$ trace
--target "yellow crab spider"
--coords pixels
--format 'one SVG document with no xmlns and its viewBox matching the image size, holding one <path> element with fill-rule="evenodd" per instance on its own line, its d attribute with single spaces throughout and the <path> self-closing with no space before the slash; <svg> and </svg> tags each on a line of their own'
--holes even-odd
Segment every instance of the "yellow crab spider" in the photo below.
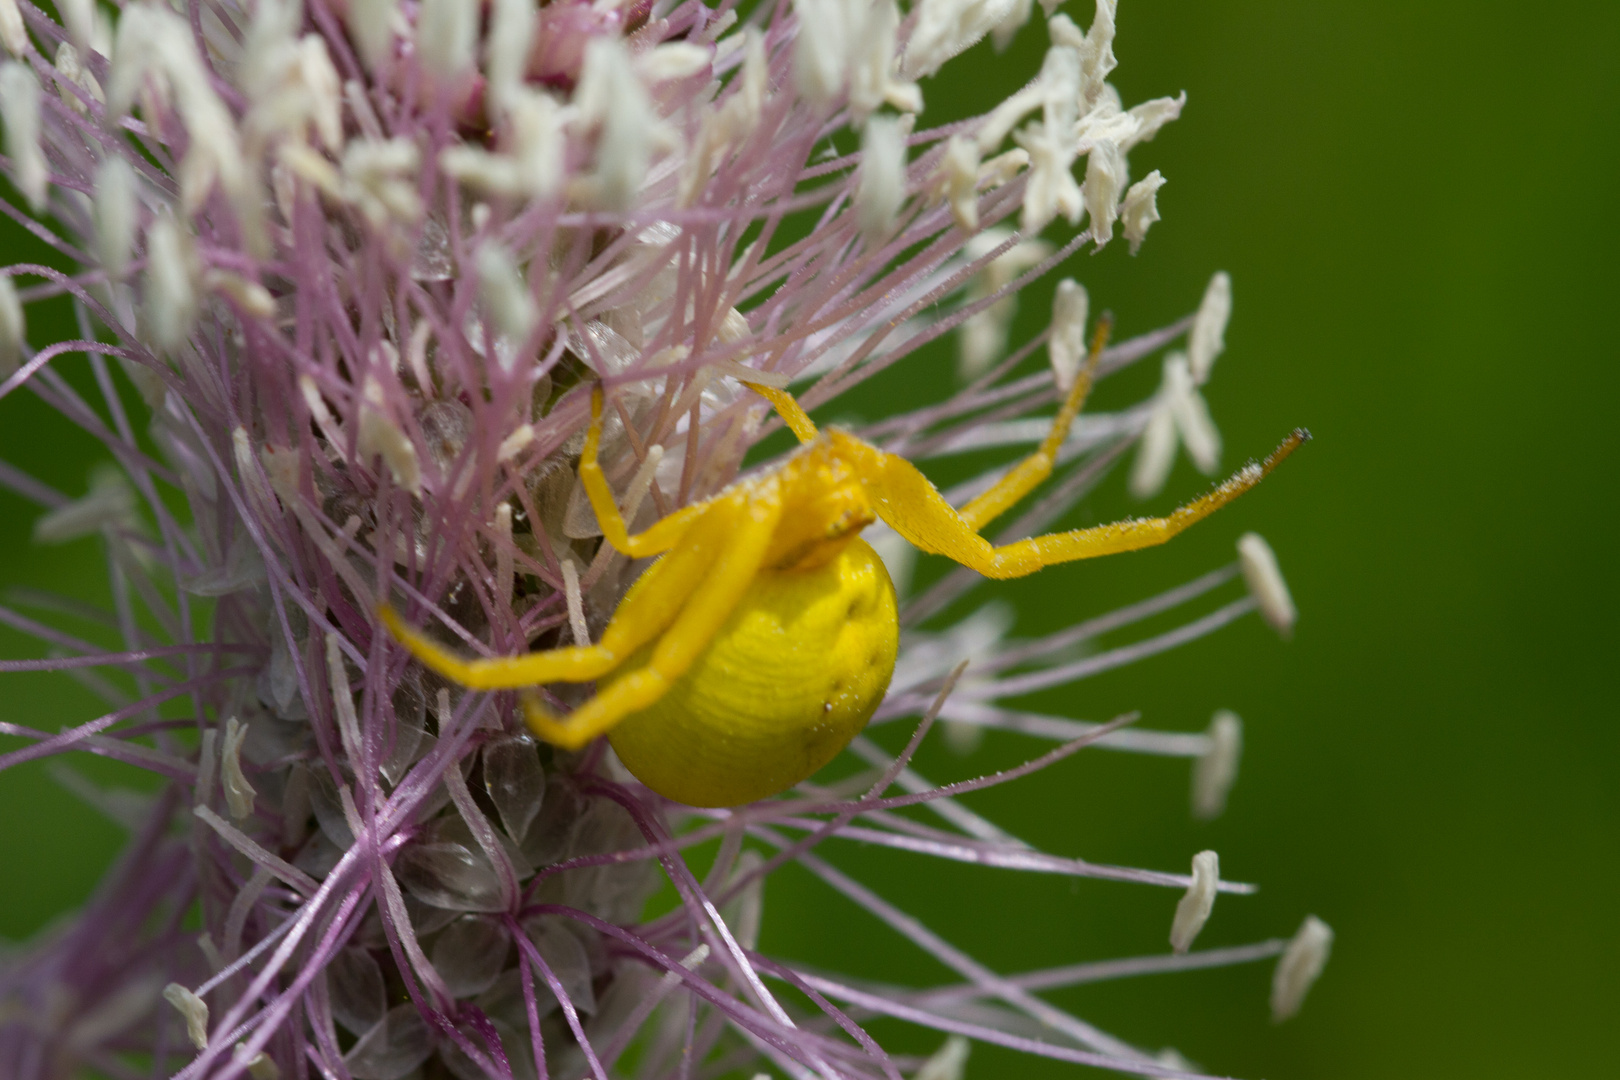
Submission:
<svg viewBox="0 0 1620 1080">
<path fill-rule="evenodd" d="M 1260 466 L 1250 465 L 1209 493 L 1165 517 L 1131 520 L 993 545 L 978 532 L 1046 478 L 1087 393 L 1106 331 L 1104 327 L 1042 446 L 982 494 L 957 511 L 913 464 L 836 428 L 820 432 L 794 398 L 784 391 L 747 384 L 771 403 L 803 446 L 779 467 L 668 515 L 640 534 L 630 535 L 597 459 L 604 394 L 596 387 L 578 473 L 608 544 L 633 559 L 661 554 L 626 593 L 597 644 L 485 659 L 461 660 L 407 625 L 387 606 L 379 612 L 385 625 L 427 668 L 474 690 L 524 689 L 547 683 L 599 680 L 598 692 L 565 717 L 554 716 L 530 693 L 523 696 L 528 724 L 541 739 L 573 750 L 604 733 L 627 768 L 651 790 L 691 806 L 730 806 L 772 795 L 812 775 L 853 739 L 881 702 L 893 671 L 899 634 L 894 588 L 880 559 L 858 534 L 880 517 L 921 551 L 942 554 L 993 579 L 1021 577 L 1049 565 L 1158 545 L 1254 486 L 1309 435 L 1297 430 Z"/>
</svg>

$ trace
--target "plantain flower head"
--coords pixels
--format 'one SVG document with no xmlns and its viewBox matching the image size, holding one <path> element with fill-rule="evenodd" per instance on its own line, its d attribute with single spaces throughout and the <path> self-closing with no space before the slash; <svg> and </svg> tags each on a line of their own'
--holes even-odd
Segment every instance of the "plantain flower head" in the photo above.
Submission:
<svg viewBox="0 0 1620 1080">
<path fill-rule="evenodd" d="M 108 711 L 35 728 L 6 721 L 0 769 L 71 752 L 96 753 L 154 773 L 156 794 L 103 790 L 58 761 L 56 776 L 128 830 L 129 848 L 83 911 L 0 961 L 0 1074 L 19 1080 L 86 1075 L 374 1080 L 725 1075 L 960 1080 L 973 1040 L 1136 1075 L 1185 1071 L 1046 1002 L 1038 991 L 1109 976 L 1285 956 L 1275 1010 L 1293 1012 L 1326 957 L 1325 936 L 1186 953 L 1220 893 L 1253 891 L 1196 861 L 1194 873 L 1128 869 L 1032 850 L 961 801 L 1090 747 L 1184 757 L 1198 763 L 1197 813 L 1218 814 L 1236 772 L 1236 734 L 1156 731 L 1026 712 L 1005 702 L 1161 652 L 1259 610 L 1280 627 L 1286 593 L 1270 549 L 1045 639 L 1015 640 L 993 609 L 950 625 L 933 618 L 976 585 L 964 571 L 902 598 L 903 652 L 874 724 L 905 723 L 915 735 L 898 756 L 863 735 L 829 772 L 753 806 L 703 811 L 658 798 L 625 773 L 602 741 L 569 753 L 532 739 L 515 695 L 470 692 L 425 672 L 375 621 L 379 603 L 410 607 L 465 653 L 500 654 L 593 641 L 643 568 L 607 546 L 576 475 L 594 386 L 609 391 L 600 461 L 633 529 L 724 489 L 778 423 L 744 382 L 792 389 L 814 409 L 954 332 L 962 339 L 962 385 L 857 431 L 913 461 L 1036 442 L 1086 352 L 1089 294 L 1065 281 L 1049 332 L 1011 342 L 1018 293 L 1085 245 L 1143 244 L 1163 177 L 1130 181 L 1130 156 L 1181 113 L 1184 96 L 1126 106 L 1112 85 L 1115 0 L 1099 0 L 1090 27 L 1028 0 L 710 0 L 131 0 L 118 8 L 61 0 L 62 25 L 27 0 L 0 0 L 0 112 L 14 215 L 54 248 L 54 262 L 0 267 L 0 398 L 30 392 L 99 439 L 109 460 L 80 491 L 61 491 L 0 462 L 0 482 L 38 506 L 39 543 L 98 537 L 113 571 L 114 607 L 94 641 L 6 608 L 51 654 L 7 669 L 75 672 L 105 693 Z M 1007 976 L 989 970 L 822 855 L 849 840 L 1012 872 L 1098 877 L 1186 893 L 1171 954 Z M 1084 417 L 1058 452 L 1059 481 L 1005 533 L 1024 536 L 1060 516 L 1139 444 L 1136 488 L 1156 492 L 1179 445 L 1210 468 L 1220 440 L 1199 392 L 1221 347 L 1231 294 L 1221 274 L 1196 315 L 1101 353 L 1098 378 L 1170 348 L 1163 389 L 1139 406 Z M 856 981 L 760 950 L 766 875 L 791 860 L 946 965 L 951 981 L 922 989 Z M 1041 33 L 1050 46 L 1026 87 L 968 120 L 930 128 L 924 102 L 963 51 Z M 1058 745 L 1020 768 L 944 786 L 917 774 L 910 756 L 937 718 L 964 751 L 988 728 L 1023 732 Z M 885 1016 L 938 1033 L 937 1055 L 885 1050 L 863 1026 Z M 29 306 L 63 297 L 78 318 L 78 337 L 41 343 L 28 335 Z M 1176 629 L 1132 638 L 1137 624 L 1162 612 L 1189 613 Z M 877 528 L 870 535 L 903 582 L 904 545 Z M 992 483 L 994 471 L 946 492 L 959 505 Z M 96 399 L 63 372 L 88 364 Z"/>
</svg>

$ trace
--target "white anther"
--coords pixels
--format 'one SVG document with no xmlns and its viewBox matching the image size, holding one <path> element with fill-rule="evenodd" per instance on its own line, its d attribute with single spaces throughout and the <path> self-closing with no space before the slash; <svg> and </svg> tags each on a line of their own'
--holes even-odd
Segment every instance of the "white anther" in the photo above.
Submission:
<svg viewBox="0 0 1620 1080">
<path fill-rule="evenodd" d="M 1154 1055 L 1154 1061 L 1158 1064 L 1172 1070 L 1185 1073 L 1197 1073 L 1203 1071 L 1173 1048 L 1166 1047 Z"/>
<path fill-rule="evenodd" d="M 1002 355 L 1006 347 L 1010 326 L 1017 309 L 1017 291 L 1011 291 L 963 322 L 959 329 L 959 374 L 965 379 L 974 378 Z M 1041 240 L 1025 240 L 1018 243 L 983 267 L 974 277 L 967 290 L 966 301 L 972 303 L 1001 291 L 1023 273 L 1038 264 L 1052 253 L 1052 246 Z M 1012 233 L 1004 228 L 989 228 L 980 232 L 969 241 L 963 254 L 967 260 L 976 261 L 1003 244 Z"/>
<path fill-rule="evenodd" d="M 29 41 L 24 21 L 15 0 L 0 0 L 0 42 L 12 56 L 20 58 L 26 54 Z"/>
<path fill-rule="evenodd" d="M 298 376 L 297 384 L 312 420 L 333 447 L 346 446 L 347 441 L 343 436 L 340 428 L 327 406 L 319 388 L 313 377 L 306 373 Z"/>
<path fill-rule="evenodd" d="M 246 819 L 253 811 L 256 791 L 246 777 L 241 766 L 241 750 L 249 727 L 232 717 L 227 719 L 221 747 L 221 782 L 228 810 L 233 818 L 239 821 Z"/>
<path fill-rule="evenodd" d="M 527 338 L 538 319 L 538 312 L 528 286 L 512 257 L 503 247 L 491 242 L 480 245 L 476 255 L 481 300 L 488 315 L 496 327 L 516 345 Z"/>
<path fill-rule="evenodd" d="M 250 108 L 242 124 L 251 153 L 257 157 L 269 141 L 278 136 L 303 141 L 312 126 L 323 147 L 335 153 L 342 149 L 342 83 L 321 35 L 313 33 L 295 39 L 302 20 L 302 9 L 297 0 L 260 0 L 247 36 L 239 78 Z"/>
<path fill-rule="evenodd" d="M 1088 108 L 1100 98 L 1108 75 L 1115 67 L 1117 62 L 1111 48 L 1115 34 L 1115 18 L 1118 0 L 1097 0 L 1095 17 L 1080 49 L 1082 64 L 1083 107 Z"/>
<path fill-rule="evenodd" d="M 108 112 L 115 117 L 127 112 L 135 96 L 151 76 L 159 93 L 166 93 L 188 132 L 188 149 L 178 169 L 183 207 L 188 214 L 197 212 L 217 184 L 231 200 L 244 229 L 255 235 L 263 209 L 245 162 L 235 121 L 213 87 L 211 74 L 198 54 L 190 26 L 172 12 L 154 5 L 137 4 L 126 7 L 120 17 L 108 94 Z"/>
<path fill-rule="evenodd" d="M 494 0 L 485 48 L 487 77 L 491 99 L 503 108 L 511 95 L 523 86 L 525 69 L 535 33 L 537 14 L 534 0 Z"/>
<path fill-rule="evenodd" d="M 1206 382 L 1215 361 L 1224 349 L 1224 334 L 1232 308 L 1231 284 L 1229 275 L 1224 271 L 1218 271 L 1212 276 L 1195 317 L 1188 339 L 1188 349 L 1192 376 L 1199 386 Z"/>
<path fill-rule="evenodd" d="M 1081 187 L 1075 182 L 1071 170 L 1074 156 L 1068 136 L 1055 137 L 1043 127 L 1032 126 L 1017 134 L 1017 140 L 1028 156 L 1030 170 L 1020 217 L 1020 228 L 1027 234 L 1036 234 L 1060 214 L 1072 224 L 1077 223 L 1084 204 Z"/>
<path fill-rule="evenodd" d="M 0 69 L 0 113 L 5 125 L 6 149 L 11 158 L 13 181 L 36 214 L 44 211 L 49 183 L 49 172 L 41 146 L 40 85 L 32 69 L 23 62 L 7 61 Z"/>
<path fill-rule="evenodd" d="M 636 57 L 635 63 L 640 75 L 649 85 L 690 78 L 709 69 L 713 54 L 713 49 L 689 42 L 676 41 L 660 44 Z"/>
<path fill-rule="evenodd" d="M 280 1080 L 281 1076 L 280 1069 L 267 1053 L 261 1051 L 251 1058 L 241 1062 L 252 1080 Z M 246 1044 L 238 1044 L 238 1051 L 237 1058 L 241 1061 L 241 1048 Z"/>
<path fill-rule="evenodd" d="M 124 474 L 116 468 L 109 466 L 98 468 L 91 474 L 88 493 L 80 498 L 56 507 L 36 520 L 32 536 L 36 543 L 60 543 L 94 534 L 108 528 L 116 528 L 132 524 L 136 519 L 136 498 Z"/>
<path fill-rule="evenodd" d="M 69 38 L 75 46 L 82 49 L 91 45 L 96 30 L 95 23 L 96 8 L 95 0 L 56 0 L 56 8 L 62 19 L 64 27 L 68 32 Z"/>
<path fill-rule="evenodd" d="M 1195 762 L 1192 777 L 1192 810 L 1194 817 L 1200 820 L 1212 820 L 1224 811 L 1228 795 L 1236 779 L 1242 752 L 1242 721 L 1236 714 L 1228 710 L 1219 710 L 1214 715 L 1206 734 L 1211 747 Z"/>
<path fill-rule="evenodd" d="M 1053 312 L 1047 346 L 1049 360 L 1054 372 L 1057 388 L 1065 394 L 1072 388 L 1081 364 L 1086 355 L 1085 329 L 1089 308 L 1089 297 L 1084 287 L 1072 279 L 1065 278 L 1059 282 L 1054 293 Z"/>
<path fill-rule="evenodd" d="M 19 366 L 26 341 L 26 316 L 11 275 L 3 273 L 0 277 L 0 377 L 8 376 Z"/>
<path fill-rule="evenodd" d="M 410 372 L 422 394 L 431 397 L 434 389 L 433 377 L 429 369 L 427 357 L 427 347 L 433 331 L 432 324 L 424 318 L 414 326 L 407 342 L 405 357 Z"/>
<path fill-rule="evenodd" d="M 198 949 L 202 953 L 209 970 L 213 972 L 219 972 L 224 966 L 224 962 L 219 950 L 208 933 L 204 932 L 197 937 L 196 942 Z"/>
<path fill-rule="evenodd" d="M 1017 134 L 1016 140 L 1030 155 L 1031 171 L 1022 211 L 1021 226 L 1026 233 L 1037 232 L 1060 213 L 1072 223 L 1077 223 L 1084 204 L 1081 188 L 1073 178 L 1072 169 L 1077 149 L 1076 133 L 1077 107 L 1081 91 L 1080 55 L 1078 49 L 1056 42 L 1048 51 L 1036 83 L 1042 112 L 1041 123 L 1029 126 Z"/>
<path fill-rule="evenodd" d="M 1213 474 L 1218 466 L 1221 447 L 1221 438 L 1207 407 L 1192 378 L 1187 357 L 1177 351 L 1166 356 L 1164 367 L 1164 384 L 1161 392 L 1167 400 L 1180 437 L 1196 467 L 1206 474 Z"/>
<path fill-rule="evenodd" d="M 254 318 L 267 319 L 274 315 L 276 309 L 274 299 L 264 286 L 233 271 L 210 269 L 205 276 L 204 283 L 209 290 L 220 293 L 230 298 L 246 314 Z"/>
<path fill-rule="evenodd" d="M 715 107 L 705 112 L 696 138 L 689 148 L 678 197 L 680 206 L 691 206 L 728 150 L 751 134 L 757 125 L 769 86 L 769 74 L 762 36 L 756 28 L 749 27 L 725 41 L 737 43 L 743 53 L 741 72 L 730 84 L 730 93 Z"/>
<path fill-rule="evenodd" d="M 1217 852 L 1206 850 L 1194 855 L 1192 862 L 1192 883 L 1177 905 L 1169 938 L 1174 952 L 1180 954 L 1187 951 L 1209 918 L 1218 892 L 1219 876 Z"/>
<path fill-rule="evenodd" d="M 993 29 L 992 38 L 996 52 L 1004 51 L 1011 43 L 1019 29 L 1028 22 L 1033 6 L 1032 0 L 1017 0 L 1007 14 Z"/>
<path fill-rule="evenodd" d="M 264 100 L 279 89 L 278 84 L 284 77 L 294 52 L 293 38 L 302 17 L 301 7 L 296 3 L 283 0 L 260 0 L 255 6 L 242 47 L 242 59 L 238 71 L 238 79 L 247 98 L 255 104 L 255 111 L 273 103 Z"/>
<path fill-rule="evenodd" d="M 945 62 L 978 42 L 1017 8 L 1019 0 L 921 0 L 914 10 L 917 18 L 903 58 L 902 70 L 906 78 L 934 75 Z"/>
<path fill-rule="evenodd" d="M 1020 172 L 1029 166 L 1030 161 L 1028 152 L 1020 148 L 1010 150 L 987 160 L 979 168 L 979 185 L 987 189 L 992 189 L 1000 187 L 1015 179 Z"/>
<path fill-rule="evenodd" d="M 361 750 L 361 738 L 359 721 L 355 707 L 351 685 L 343 659 L 340 639 L 334 632 L 325 635 L 325 655 L 329 685 L 333 700 L 336 723 L 342 744 L 353 760 L 358 760 Z M 345 786 L 340 792 L 348 793 Z"/>
<path fill-rule="evenodd" d="M 664 446 L 655 444 L 647 449 L 646 457 L 638 467 L 627 488 L 624 501 L 624 515 L 627 520 L 633 519 L 650 490 L 658 469 L 665 455 Z"/>
<path fill-rule="evenodd" d="M 533 197 L 543 198 L 553 193 L 561 183 L 563 163 L 566 155 L 565 111 L 551 95 L 536 91 L 523 91 L 508 98 L 508 117 L 512 154 L 520 174 L 522 190 Z"/>
<path fill-rule="evenodd" d="M 1124 234 L 1129 243 L 1132 256 L 1137 253 L 1151 225 L 1160 219 L 1156 204 L 1156 192 L 1166 183 L 1160 172 L 1156 170 L 1131 186 L 1127 192 L 1120 208 Z"/>
<path fill-rule="evenodd" d="M 414 223 L 422 213 L 416 176 L 419 168 L 419 153 L 416 144 L 403 136 L 389 140 L 359 139 L 351 141 L 344 152 L 341 165 L 344 197 L 359 208 L 374 224 L 381 225 L 391 217 L 407 223 Z"/>
<path fill-rule="evenodd" d="M 192 991 L 177 983 L 170 983 L 163 989 L 163 996 L 181 1015 L 185 1023 L 188 1035 L 196 1049 L 200 1051 L 206 1049 L 208 1042 L 207 1030 L 209 1011 L 205 1002 Z"/>
<path fill-rule="evenodd" d="M 107 87 L 109 119 L 119 117 L 129 111 L 148 71 L 158 62 L 157 54 L 162 45 L 164 19 L 168 14 L 146 4 L 128 5 L 120 15 L 117 26 L 117 37 L 112 55 L 109 81 Z"/>
<path fill-rule="evenodd" d="M 914 1075 L 913 1080 L 962 1080 L 971 1045 L 964 1036 L 953 1035 L 948 1037 L 940 1049 L 928 1058 Z"/>
<path fill-rule="evenodd" d="M 900 121 L 890 116 L 875 116 L 870 119 L 862 133 L 862 155 L 857 186 L 853 201 L 856 220 L 869 245 L 876 246 L 892 232 L 906 193 L 906 130 Z"/>
<path fill-rule="evenodd" d="M 206 805 L 212 797 L 212 790 L 217 763 L 216 749 L 218 740 L 218 731 L 209 728 L 202 733 L 199 743 L 198 765 L 194 787 L 194 800 L 197 805 Z"/>
<path fill-rule="evenodd" d="M 438 159 L 439 165 L 445 174 L 464 186 L 492 195 L 515 195 L 521 191 L 524 178 L 516 160 L 511 157 L 464 144 L 455 144 L 442 149 Z"/>
<path fill-rule="evenodd" d="M 583 125 L 599 125 L 595 172 L 590 180 L 589 192 L 596 205 L 609 210 L 626 210 L 633 204 L 647 173 L 654 143 L 663 135 L 646 90 L 635 73 L 634 63 L 627 48 L 618 39 L 598 37 L 587 43 L 580 79 L 573 101 Z"/>
<path fill-rule="evenodd" d="M 947 142 L 935 180 L 935 189 L 950 205 L 954 221 L 962 231 L 970 234 L 976 231 L 979 223 L 977 189 L 980 165 L 978 148 L 973 141 L 952 135 Z"/>
<path fill-rule="evenodd" d="M 496 508 L 493 521 L 493 528 L 497 541 L 495 545 L 496 569 L 496 590 L 500 602 L 508 603 L 513 595 L 514 587 L 514 560 L 512 535 L 513 527 L 513 511 L 510 502 L 502 502 Z"/>
<path fill-rule="evenodd" d="M 751 334 L 752 330 L 746 317 L 736 308 L 732 307 L 727 309 L 716 330 L 716 337 L 722 344 L 731 345 L 743 340 Z"/>
<path fill-rule="evenodd" d="M 738 115 L 732 126 L 731 137 L 740 137 L 752 131 L 757 122 L 769 88 L 769 70 L 763 35 L 754 27 L 747 27 L 742 32 L 744 56 L 738 91 L 736 96 Z"/>
<path fill-rule="evenodd" d="M 845 23 L 846 6 L 842 0 L 794 0 L 794 11 L 798 19 L 798 31 L 794 46 L 793 70 L 796 86 L 801 96 L 817 107 L 826 108 L 836 100 L 844 86 L 848 47 Z"/>
<path fill-rule="evenodd" d="M 300 40 L 298 55 L 298 82 L 307 96 L 310 117 L 323 145 L 334 153 L 341 149 L 343 142 L 342 111 L 342 86 L 340 77 L 332 61 L 324 39 L 317 34 L 309 34 Z"/>
<path fill-rule="evenodd" d="M 1297 619 L 1297 612 L 1274 553 L 1268 543 L 1258 533 L 1248 532 L 1240 538 L 1237 545 L 1243 575 L 1251 593 L 1257 601 L 1262 616 L 1285 640 L 1290 637 Z"/>
<path fill-rule="evenodd" d="M 357 450 L 362 461 L 368 461 L 374 456 L 380 456 L 397 484 L 415 496 L 421 495 L 421 472 L 415 446 L 390 414 L 381 385 L 374 377 L 368 376 L 363 385 L 357 436 Z"/>
<path fill-rule="evenodd" d="M 1186 102 L 1186 95 L 1184 91 L 1175 98 L 1157 98 L 1134 106 L 1126 115 L 1134 131 L 1124 135 L 1120 142 L 1121 149 L 1127 152 L 1140 143 L 1152 140 L 1164 125 L 1178 118 Z"/>
<path fill-rule="evenodd" d="M 500 443 L 497 449 L 496 458 L 497 462 L 503 463 L 514 458 L 524 449 L 534 441 L 535 435 L 534 428 L 529 423 L 524 423 L 517 428 Z"/>
<path fill-rule="evenodd" d="M 1078 107 L 1081 90 L 1081 59 L 1079 50 L 1062 44 L 1055 44 L 1047 50 L 1038 78 L 1042 95 L 1042 120 L 1049 134 L 1055 139 L 1070 139 L 1078 119 Z"/>
<path fill-rule="evenodd" d="M 1045 98 L 1045 89 L 1038 78 L 1004 100 L 990 112 L 974 134 L 980 154 L 987 153 L 999 146 L 1016 125 L 1030 112 L 1041 107 Z"/>
<path fill-rule="evenodd" d="M 578 647 L 586 647 L 591 644 L 589 632 L 584 613 L 578 568 L 571 558 L 563 557 L 560 562 L 564 586 L 565 601 L 571 629 L 575 643 Z"/>
<path fill-rule="evenodd" d="M 325 157 L 305 145 L 284 142 L 277 150 L 278 165 L 276 172 L 286 174 L 290 182 L 292 178 L 301 180 L 334 201 L 343 201 L 345 197 L 345 187 L 341 174 Z M 290 192 L 284 190 L 277 198 L 284 198 L 283 212 L 290 218 Z"/>
<path fill-rule="evenodd" d="M 164 351 L 174 353 L 183 344 L 196 316 L 197 302 L 195 287 L 194 258 L 190 235 L 183 225 L 170 216 L 159 216 L 148 230 L 146 240 L 147 265 L 144 277 L 145 309 L 154 342 Z"/>
<path fill-rule="evenodd" d="M 58 93 L 65 104 L 82 116 L 89 116 L 89 110 L 84 97 L 96 101 L 105 101 L 99 83 L 84 66 L 77 49 L 71 43 L 63 42 L 58 48 L 54 63 Z M 75 88 L 84 91 L 83 97 Z"/>
<path fill-rule="evenodd" d="M 1127 175 L 1125 158 L 1116 144 L 1109 140 L 1100 140 L 1089 153 L 1083 191 L 1084 206 L 1091 218 L 1088 234 L 1098 247 L 1104 246 L 1112 239 L 1118 215 L 1118 205 Z"/>
<path fill-rule="evenodd" d="M 470 68 L 474 61 L 481 6 L 464 0 L 423 0 L 419 9 L 416 31 L 416 52 L 425 70 L 442 79 L 450 79 Z"/>
<path fill-rule="evenodd" d="M 1271 997 L 1271 1006 L 1274 1023 L 1286 1020 L 1298 1012 L 1308 992 L 1321 973 L 1329 957 L 1334 937 L 1332 929 L 1314 915 L 1308 915 L 1280 958 L 1274 973 Z"/>
<path fill-rule="evenodd" d="M 922 106 L 921 92 L 915 83 L 896 80 L 894 76 L 896 35 L 900 20 L 899 10 L 893 0 L 878 0 L 869 4 L 849 4 L 846 17 L 849 21 L 849 52 L 853 55 L 850 75 L 849 104 L 856 122 L 860 123 L 881 105 L 887 103 L 904 112 L 918 112 Z"/>
<path fill-rule="evenodd" d="M 347 0 L 347 22 L 363 59 L 369 67 L 376 69 L 392 52 L 392 39 L 399 0 Z"/>
<path fill-rule="evenodd" d="M 1140 438 L 1128 485 L 1132 494 L 1138 498 L 1149 498 L 1162 490 L 1174 463 L 1178 442 L 1175 421 L 1168 398 L 1162 392 L 1154 400 L 1149 417 Z"/>
</svg>

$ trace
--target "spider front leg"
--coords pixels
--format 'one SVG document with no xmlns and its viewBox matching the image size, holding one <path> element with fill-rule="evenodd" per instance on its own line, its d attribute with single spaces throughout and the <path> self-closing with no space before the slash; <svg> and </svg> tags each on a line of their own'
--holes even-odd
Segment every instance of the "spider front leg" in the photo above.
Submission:
<svg viewBox="0 0 1620 1080">
<path fill-rule="evenodd" d="M 1048 434 L 1039 448 L 1007 473 L 990 488 L 972 500 L 959 511 L 960 518 L 973 532 L 978 532 L 1035 488 L 1051 474 L 1059 452 L 1093 385 L 1096 368 L 1111 332 L 1111 316 L 1105 312 L 1099 319 L 1087 356 Z"/>
<path fill-rule="evenodd" d="M 598 644 L 539 651 L 518 656 L 470 659 L 458 657 L 404 622 L 395 610 L 384 604 L 378 615 L 391 634 L 427 667 L 446 678 L 471 689 L 483 691 L 524 688 L 554 682 L 582 682 L 604 676 L 644 643 L 662 633 L 679 613 L 686 600 L 701 583 L 725 538 L 717 529 L 691 528 L 680 547 L 647 569 L 644 585 L 618 608 Z"/>
<path fill-rule="evenodd" d="M 999 579 L 1022 577 L 1050 565 L 1156 546 L 1245 493 L 1311 436 L 1303 429 L 1296 429 L 1262 464 L 1245 467 L 1208 494 L 1161 518 L 1135 519 L 1061 533 L 1046 534 L 997 547 L 978 534 L 910 461 L 884 452 L 852 436 L 834 433 L 841 456 L 858 463 L 863 483 L 879 516 L 920 550 L 943 555 L 986 576 Z"/>
<path fill-rule="evenodd" d="M 742 384 L 769 401 L 779 415 L 801 444 L 807 444 L 814 441 L 818 434 L 815 424 L 793 396 L 786 391 L 746 381 Z"/>
<path fill-rule="evenodd" d="M 554 682 L 583 682 L 606 675 L 638 648 L 664 631 L 676 618 L 689 597 L 701 583 L 728 540 L 725 530 L 726 513 L 716 522 L 706 522 L 711 504 L 700 503 L 686 509 L 675 538 L 661 537 L 652 546 L 659 550 L 674 548 L 644 574 L 645 583 L 617 609 L 598 644 L 541 651 L 518 656 L 471 659 L 460 658 L 409 625 L 387 604 L 379 608 L 379 617 L 391 634 L 428 668 L 468 688 L 482 691 L 524 688 Z M 622 540 L 623 523 L 608 491 L 605 504 L 613 510 L 612 519 L 599 507 L 599 516 L 617 523 Z M 641 543 L 660 526 L 630 539 Z M 588 440 L 587 450 L 593 467 L 595 447 Z M 593 423 L 591 441 L 600 429 Z"/>
<path fill-rule="evenodd" d="M 713 548 L 699 581 L 657 642 L 645 667 L 624 673 L 567 716 L 557 718 L 532 694 L 524 699 L 528 723 L 537 736 L 567 749 L 577 749 L 615 726 L 620 720 L 655 703 L 704 651 L 757 576 L 783 507 L 777 480 L 770 478 L 706 505 L 706 512 L 692 528 L 694 546 L 706 546 L 712 537 Z M 639 581 L 620 609 L 640 600 L 644 588 Z M 686 553 L 686 543 L 670 556 Z"/>
<path fill-rule="evenodd" d="M 607 542 L 618 551 L 633 558 L 641 558 L 667 551 L 680 541 L 682 535 L 705 507 L 705 503 L 694 504 L 666 516 L 638 535 L 631 536 L 598 459 L 604 402 L 602 386 L 598 384 L 592 388 L 590 407 L 591 418 L 579 465 L 579 477 Z"/>
</svg>

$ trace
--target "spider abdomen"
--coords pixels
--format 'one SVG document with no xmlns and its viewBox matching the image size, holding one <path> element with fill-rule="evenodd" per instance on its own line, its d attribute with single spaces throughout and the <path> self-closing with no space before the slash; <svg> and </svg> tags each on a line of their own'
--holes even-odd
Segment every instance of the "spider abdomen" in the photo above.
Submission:
<svg viewBox="0 0 1620 1080">
<path fill-rule="evenodd" d="M 672 799 L 695 806 L 730 806 L 768 796 L 802 781 L 827 763 L 864 727 L 886 691 L 894 665 L 899 633 L 894 589 L 883 563 L 867 543 L 854 537 L 834 558 L 812 569 L 761 571 L 707 649 L 655 704 L 622 720 L 608 735 L 625 766 L 651 789 Z M 645 648 L 604 681 L 604 686 L 643 666 L 651 652 Z"/>
</svg>

